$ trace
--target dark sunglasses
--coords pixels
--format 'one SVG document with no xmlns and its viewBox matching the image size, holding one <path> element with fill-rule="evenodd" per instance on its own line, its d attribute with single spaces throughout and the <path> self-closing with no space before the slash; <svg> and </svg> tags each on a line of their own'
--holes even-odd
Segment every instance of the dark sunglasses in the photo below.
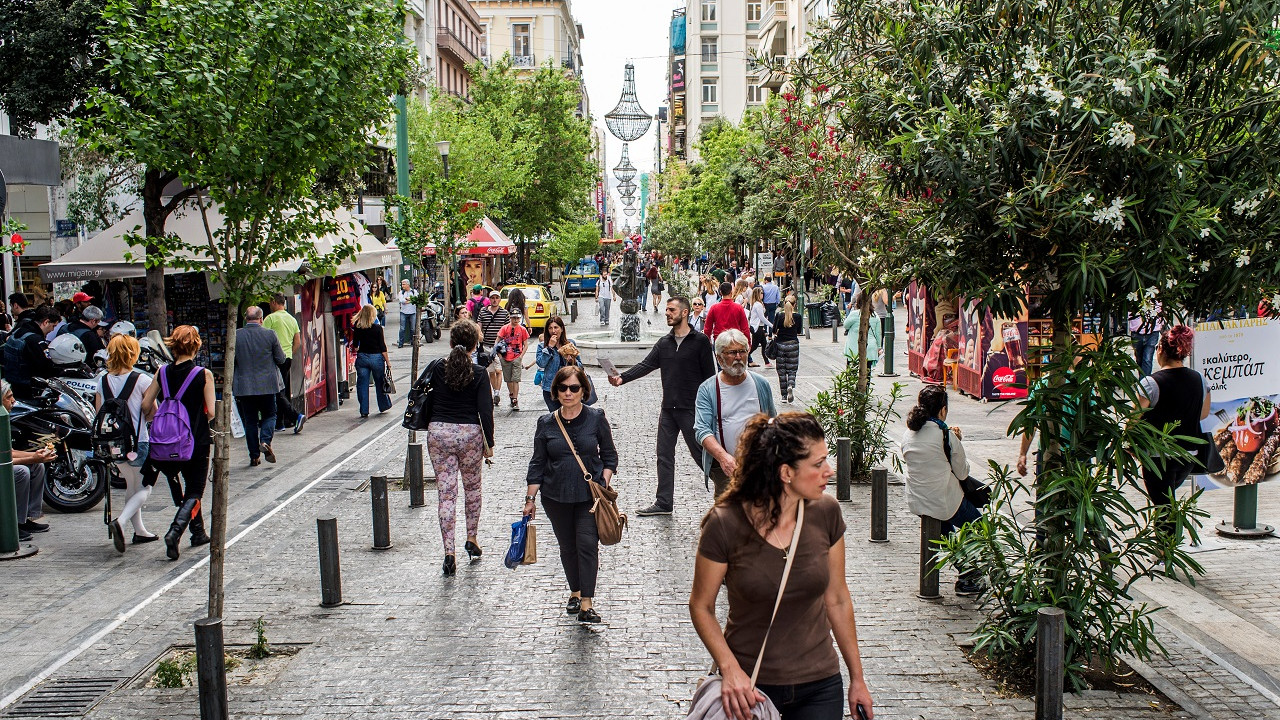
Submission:
<svg viewBox="0 0 1280 720">
<path fill-rule="evenodd" d="M 582 386 L 579 384 L 572 384 L 570 385 L 561 385 L 557 390 L 557 392 L 563 392 L 567 391 L 571 393 L 577 393 L 582 390 Z"/>
</svg>

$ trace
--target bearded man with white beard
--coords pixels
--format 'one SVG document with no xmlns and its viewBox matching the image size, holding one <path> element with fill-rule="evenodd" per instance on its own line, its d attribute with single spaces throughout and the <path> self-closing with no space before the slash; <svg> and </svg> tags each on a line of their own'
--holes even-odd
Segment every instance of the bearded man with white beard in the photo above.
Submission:
<svg viewBox="0 0 1280 720">
<path fill-rule="evenodd" d="M 747 422 L 761 411 L 773 418 L 777 414 L 770 385 L 764 377 L 748 370 L 747 357 L 750 348 L 748 338 L 738 329 L 727 329 L 718 334 L 714 343 L 714 352 L 722 371 L 701 383 L 697 395 L 694 426 L 697 439 L 703 448 L 704 483 L 707 477 L 714 483 L 716 498 L 724 491 L 737 465 L 735 454 L 738 439 Z"/>
</svg>

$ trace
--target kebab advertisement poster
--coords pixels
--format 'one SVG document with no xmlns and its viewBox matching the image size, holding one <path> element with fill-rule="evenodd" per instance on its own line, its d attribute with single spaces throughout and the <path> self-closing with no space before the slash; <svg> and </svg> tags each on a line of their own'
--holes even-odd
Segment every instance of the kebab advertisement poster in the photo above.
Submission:
<svg viewBox="0 0 1280 720">
<path fill-rule="evenodd" d="M 1197 476 L 1197 483 L 1208 489 L 1254 484 L 1280 478 L 1280 363 L 1271 361 L 1280 354 L 1280 321 L 1265 318 L 1200 323 L 1196 327 L 1194 368 L 1202 373 L 1209 385 L 1212 400 L 1210 415 L 1202 424 L 1202 429 L 1210 433 L 1215 451 L 1220 455 L 1225 467 L 1222 472 Z"/>
</svg>

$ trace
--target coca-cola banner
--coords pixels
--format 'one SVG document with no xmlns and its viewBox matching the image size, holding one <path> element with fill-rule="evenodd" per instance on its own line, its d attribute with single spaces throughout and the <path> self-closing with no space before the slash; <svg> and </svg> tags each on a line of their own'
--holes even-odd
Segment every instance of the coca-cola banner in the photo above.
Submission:
<svg viewBox="0 0 1280 720">
<path fill-rule="evenodd" d="M 989 400 L 1006 400 L 1026 397 L 1028 393 L 1027 382 L 1027 360 L 1028 326 L 1025 308 L 1018 318 L 993 315 L 988 311 L 983 326 L 990 329 L 990 339 L 987 344 L 983 366 L 983 397 Z"/>
<path fill-rule="evenodd" d="M 1266 317 L 1197 324 L 1192 367 L 1203 375 L 1211 394 L 1211 411 L 1200 428 L 1209 434 L 1216 457 L 1210 464 L 1211 474 L 1197 476 L 1197 483 L 1210 489 L 1255 484 L 1280 478 L 1280 374 L 1280 345 L 1280 322 Z"/>
</svg>

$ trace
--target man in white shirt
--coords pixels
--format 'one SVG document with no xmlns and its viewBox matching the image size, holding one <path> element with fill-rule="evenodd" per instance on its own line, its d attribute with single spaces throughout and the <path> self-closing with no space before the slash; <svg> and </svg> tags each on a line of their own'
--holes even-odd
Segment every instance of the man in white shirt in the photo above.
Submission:
<svg viewBox="0 0 1280 720">
<path fill-rule="evenodd" d="M 718 335 L 714 344 L 715 355 L 722 370 L 702 383 L 698 390 L 694 426 L 696 437 L 704 449 L 703 456 L 704 475 L 713 481 L 717 498 L 723 492 L 736 466 L 735 456 L 738 440 L 747 422 L 761 411 L 772 417 L 777 415 L 770 385 L 765 378 L 748 370 L 746 360 L 750 344 L 745 334 L 736 329 L 727 329 Z"/>
<path fill-rule="evenodd" d="M 410 281 L 406 279 L 401 282 L 401 289 L 398 294 L 399 310 L 401 317 L 401 324 L 398 345 L 401 348 L 408 344 L 412 345 L 413 331 L 417 313 L 417 308 L 413 301 L 415 297 Z"/>
</svg>

